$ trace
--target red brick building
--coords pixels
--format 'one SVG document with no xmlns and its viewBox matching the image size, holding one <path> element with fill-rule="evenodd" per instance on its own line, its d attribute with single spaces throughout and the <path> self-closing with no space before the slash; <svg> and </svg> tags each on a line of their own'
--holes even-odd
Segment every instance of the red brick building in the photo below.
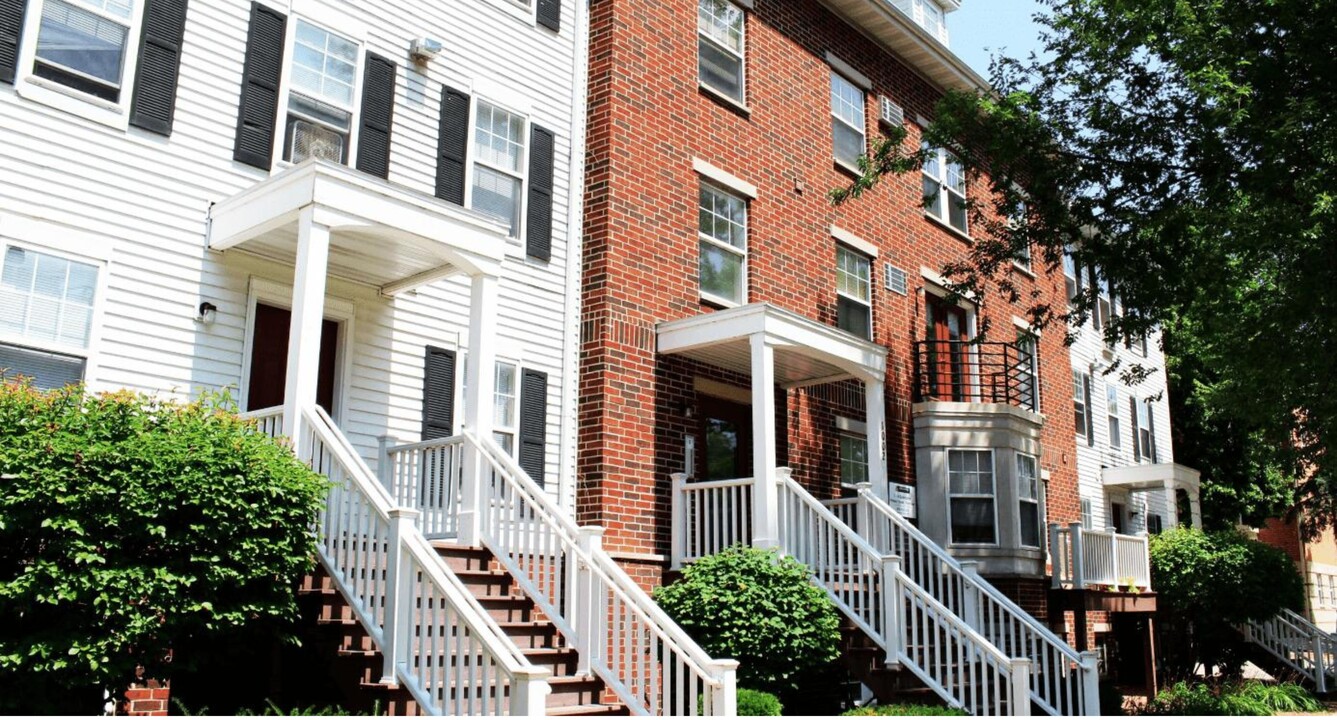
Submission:
<svg viewBox="0 0 1337 720">
<path fill-rule="evenodd" d="M 945 88 L 982 88 L 985 82 L 949 51 L 941 13 L 957 3 L 861 0 L 751 0 L 653 3 L 642 0 L 598 0 L 592 3 L 578 486 L 578 519 L 607 527 L 604 545 L 646 584 L 655 585 L 675 558 L 702 544 L 700 528 L 673 527 L 675 472 L 699 482 L 748 477 L 784 466 L 817 498 L 839 497 L 844 487 L 869 480 L 877 493 L 905 492 L 886 483 L 917 487 L 918 527 L 1036 609 L 1044 603 L 1044 521 L 1078 521 L 1070 360 L 1060 329 L 1024 342 L 1026 308 L 992 292 L 976 301 L 948 305 L 938 273 L 945 263 L 965 259 L 974 234 L 956 195 L 987 192 L 987 181 L 962 177 L 949 152 L 919 174 L 890 178 L 859 200 L 834 208 L 826 193 L 851 181 L 856 157 L 892 123 L 904 123 L 912 147 Z M 1064 297 L 1064 277 L 1037 264 L 1015 270 L 1023 296 L 1034 289 L 1050 303 Z M 964 347 L 987 317 L 996 346 Z M 741 492 L 734 499 L 742 516 L 759 501 Z M 753 516 L 752 533 L 766 539 L 766 521 Z M 927 210 L 925 187 L 943 188 Z M 885 422 L 885 451 L 875 440 Z"/>
</svg>

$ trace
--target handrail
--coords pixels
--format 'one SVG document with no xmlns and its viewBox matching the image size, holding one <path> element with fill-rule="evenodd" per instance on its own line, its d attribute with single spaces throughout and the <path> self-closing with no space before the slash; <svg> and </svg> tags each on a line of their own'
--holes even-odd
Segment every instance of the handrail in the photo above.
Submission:
<svg viewBox="0 0 1337 720">
<path fill-rule="evenodd" d="M 1084 527 L 1079 523 L 1072 523 L 1066 526 L 1051 522 L 1050 527 L 1051 552 L 1054 560 L 1054 576 L 1055 588 L 1068 583 L 1078 589 L 1096 585 L 1118 586 L 1127 585 L 1130 579 L 1134 588 L 1145 591 L 1151 590 L 1149 543 L 1148 537 L 1123 534 L 1111 530 L 1103 531 Z"/>
<path fill-rule="evenodd" d="M 598 675 L 633 714 L 714 715 L 735 713 L 735 661 L 713 659 L 647 595 L 600 546 L 601 530 L 580 529 L 492 438 L 466 431 L 463 436 L 491 471 L 491 482 L 482 483 L 480 538 L 531 599 L 577 649 L 580 666 Z"/>
<path fill-rule="evenodd" d="M 903 570 L 903 557 L 877 549 L 796 482 L 786 467 L 777 474 L 780 493 L 779 525 L 782 550 L 809 566 L 815 582 L 826 591 L 838 608 L 886 652 L 888 665 L 902 664 L 955 707 L 964 707 L 977 714 L 1030 715 L 1031 703 L 1010 701 L 1032 683 L 1028 658 L 1009 658 L 1005 652 Z M 975 660 L 994 666 L 991 680 L 981 674 L 973 684 L 960 681 L 966 666 L 976 673 Z"/>
<path fill-rule="evenodd" d="M 941 401 L 1003 403 L 1034 411 L 1037 377 L 1029 365 L 1034 360 L 1017 343 L 973 340 L 942 340 L 930 339 L 915 342 L 916 402 Z"/>
<path fill-rule="evenodd" d="M 393 496 L 398 504 L 418 509 L 421 514 L 418 520 L 419 527 L 428 538 L 452 537 L 458 535 L 459 507 L 462 493 L 464 437 L 458 435 L 402 445 L 388 446 L 383 436 L 378 468 L 381 482 Z"/>
<path fill-rule="evenodd" d="M 856 511 L 867 509 L 869 526 L 878 521 L 887 523 L 887 533 L 883 534 L 880 527 L 860 527 L 859 532 L 887 542 L 885 551 L 901 554 L 903 571 L 914 581 L 1008 654 L 1030 658 L 1035 664 L 1030 683 L 1032 700 L 1048 713 L 1060 715 L 1098 715 L 1097 665 L 1095 655 L 1080 653 L 976 572 L 956 559 L 867 488 L 860 488 Z"/>
<path fill-rule="evenodd" d="M 1337 636 L 1322 629 L 1294 611 L 1283 608 L 1279 613 L 1265 620 L 1247 622 L 1242 629 L 1247 639 L 1265 650 L 1283 663 L 1310 680 L 1320 694 L 1327 692 L 1331 686 L 1329 676 L 1337 672 Z"/>
<path fill-rule="evenodd" d="M 540 714 L 548 688 L 549 671 L 533 666 L 457 578 L 444 570 L 440 559 L 413 525 L 414 512 L 397 506 L 327 414 L 315 405 L 300 410 L 306 433 L 297 455 L 331 481 L 330 497 L 314 525 L 319 560 L 383 656 L 382 682 L 402 684 L 428 714 L 467 715 Z"/>
</svg>

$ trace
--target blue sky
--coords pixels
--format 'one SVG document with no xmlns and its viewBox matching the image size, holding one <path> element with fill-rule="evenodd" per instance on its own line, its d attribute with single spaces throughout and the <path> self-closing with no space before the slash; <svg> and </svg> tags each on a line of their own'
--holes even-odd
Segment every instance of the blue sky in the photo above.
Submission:
<svg viewBox="0 0 1337 720">
<path fill-rule="evenodd" d="M 1042 7 L 1037 0 L 964 0 L 961 9 L 947 16 L 951 49 L 987 79 L 991 56 L 1001 53 L 1014 57 L 1024 57 L 1034 50 L 1039 50 L 1038 27 L 1029 18 Z"/>
</svg>

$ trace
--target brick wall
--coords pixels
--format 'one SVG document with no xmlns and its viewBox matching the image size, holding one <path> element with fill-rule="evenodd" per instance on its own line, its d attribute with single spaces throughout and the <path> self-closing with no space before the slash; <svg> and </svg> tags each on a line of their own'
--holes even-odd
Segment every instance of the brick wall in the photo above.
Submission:
<svg viewBox="0 0 1337 720">
<path fill-rule="evenodd" d="M 144 681 L 138 681 L 125 691 L 125 699 L 124 714 L 134 716 L 165 716 L 169 714 L 170 687 L 169 683 L 152 679 Z"/>
<path fill-rule="evenodd" d="M 593 1 L 583 297 L 578 513 L 580 521 L 606 525 L 605 546 L 614 552 L 668 554 L 668 475 L 683 468 L 682 436 L 693 427 L 682 411 L 693 401 L 692 376 L 708 370 L 655 352 L 655 323 L 711 312 L 698 295 L 697 177 L 692 160 L 698 157 L 758 187 L 758 197 L 750 203 L 747 301 L 771 303 L 830 325 L 836 322 L 835 242 L 828 230 L 834 224 L 879 248 L 873 267 L 874 340 L 890 349 L 887 372 L 888 468 L 891 480 L 912 483 L 914 476 L 910 407 L 913 377 L 912 342 L 921 337 L 924 318 L 920 269 L 966 258 L 970 244 L 924 215 L 920 176 L 891 178 L 863 198 L 838 209 L 831 206 L 825 192 L 851 180 L 832 160 L 829 50 L 874 81 L 865 106 L 869 137 L 876 136 L 876 97 L 885 93 L 905 108 L 907 119 L 930 115 L 940 91 L 815 1 L 759 0 L 747 18 L 747 113 L 719 101 L 698 89 L 695 2 Z M 1064 522 L 1080 518 L 1073 458 L 1070 365 L 1061 327 L 1046 332 L 1040 342 L 1042 409 L 1047 417 L 1042 466 L 1050 471 L 1049 518 Z M 862 397 L 851 403 L 829 389 L 788 393 L 789 461 L 801 482 L 829 491 L 835 484 L 838 453 L 831 417 L 847 412 L 862 420 Z M 1025 317 L 1025 301 L 1012 305 L 992 291 L 985 296 L 980 318 L 993 321 L 993 339 L 1012 340 L 1012 317 Z M 1062 273 L 1042 273 L 1037 280 L 1018 275 L 1021 294 L 1051 300 L 1062 297 Z M 880 280 L 886 262 L 908 271 L 911 291 L 905 296 L 886 291 Z M 911 122 L 908 143 L 917 147 L 919 130 Z"/>
</svg>

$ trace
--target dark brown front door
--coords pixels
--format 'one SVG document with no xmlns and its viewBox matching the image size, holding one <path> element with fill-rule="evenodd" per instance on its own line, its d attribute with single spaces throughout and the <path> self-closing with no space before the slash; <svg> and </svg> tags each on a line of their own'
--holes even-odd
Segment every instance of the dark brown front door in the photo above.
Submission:
<svg viewBox="0 0 1337 720">
<path fill-rule="evenodd" d="M 698 460 L 697 477 L 707 481 L 746 478 L 752 474 L 752 416 L 750 406 L 699 393 L 697 404 L 701 419 L 698 437 Z"/>
<path fill-rule="evenodd" d="M 926 294 L 926 340 L 930 341 L 927 371 L 930 375 L 930 391 L 936 400 L 969 401 L 974 399 L 973 387 L 969 380 L 968 349 L 962 342 L 969 340 L 965 310 L 932 294 Z"/>
<path fill-rule="evenodd" d="M 282 405 L 284 401 L 288 347 L 291 316 L 290 310 L 257 303 L 255 310 L 254 325 L 246 409 L 255 410 Z M 324 320 L 322 324 L 321 342 L 317 383 L 317 403 L 329 413 L 333 414 L 336 363 L 340 326 L 336 321 Z"/>
</svg>

